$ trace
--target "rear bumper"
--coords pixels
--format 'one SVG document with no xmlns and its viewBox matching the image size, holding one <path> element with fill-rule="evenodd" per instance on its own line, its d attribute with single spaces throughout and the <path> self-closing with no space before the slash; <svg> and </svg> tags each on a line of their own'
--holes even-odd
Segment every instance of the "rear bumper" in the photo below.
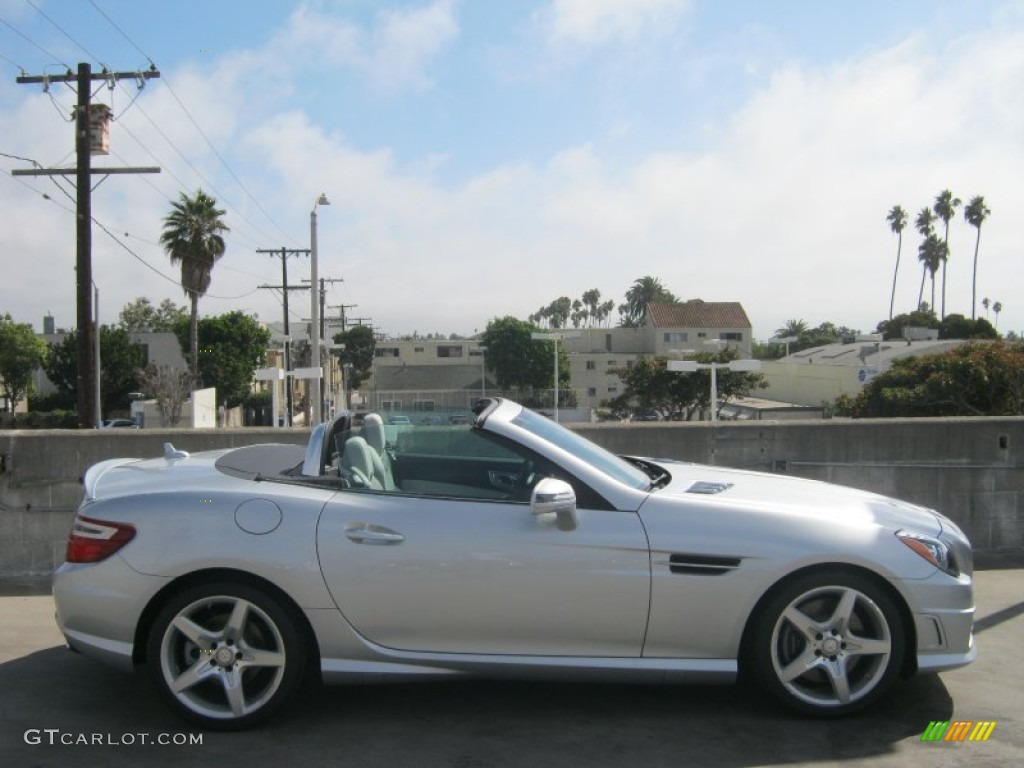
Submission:
<svg viewBox="0 0 1024 768">
<path fill-rule="evenodd" d="M 151 598 L 166 582 L 165 578 L 141 574 L 129 567 L 118 554 L 104 561 L 90 564 L 63 564 L 54 572 L 53 593 L 56 606 L 56 621 L 69 646 L 78 652 L 114 667 L 131 671 L 136 627 L 143 610 Z"/>
</svg>

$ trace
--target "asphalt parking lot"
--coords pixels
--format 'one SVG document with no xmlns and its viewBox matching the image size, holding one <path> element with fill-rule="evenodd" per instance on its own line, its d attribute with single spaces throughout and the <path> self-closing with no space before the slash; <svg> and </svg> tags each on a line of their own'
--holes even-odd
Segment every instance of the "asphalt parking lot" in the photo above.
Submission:
<svg viewBox="0 0 1024 768">
<path fill-rule="evenodd" d="M 0 584 L 0 637 L 0 766 L 22 767 L 245 765 L 424 766 L 479 768 L 494 766 L 860 766 L 1024 766 L 1024 569 L 1004 567 L 978 572 L 976 628 L 980 659 L 972 666 L 939 676 L 923 676 L 903 683 L 892 697 L 867 714 L 834 722 L 790 716 L 748 688 L 465 682 L 312 690 L 276 721 L 256 731 L 237 734 L 194 731 L 164 709 L 145 677 L 119 674 L 66 650 L 54 622 L 52 598 L 36 583 Z M 928 723 L 939 720 L 996 721 L 996 726 L 987 742 L 921 742 Z M 164 744 L 142 742 L 196 740 L 202 743 Z"/>
</svg>

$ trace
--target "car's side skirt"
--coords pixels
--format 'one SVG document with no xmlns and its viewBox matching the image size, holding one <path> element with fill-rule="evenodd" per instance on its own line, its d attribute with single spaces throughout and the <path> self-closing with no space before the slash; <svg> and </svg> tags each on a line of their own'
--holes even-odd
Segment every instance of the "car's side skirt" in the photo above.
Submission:
<svg viewBox="0 0 1024 768">
<path fill-rule="evenodd" d="M 324 681 L 329 684 L 348 684 L 422 681 L 461 676 L 486 678 L 545 679 L 642 683 L 704 683 L 727 684 L 734 682 L 737 674 L 736 659 L 698 659 L 512 656 L 416 653 L 404 654 L 389 661 L 329 658 L 321 659 L 321 670 Z"/>
</svg>

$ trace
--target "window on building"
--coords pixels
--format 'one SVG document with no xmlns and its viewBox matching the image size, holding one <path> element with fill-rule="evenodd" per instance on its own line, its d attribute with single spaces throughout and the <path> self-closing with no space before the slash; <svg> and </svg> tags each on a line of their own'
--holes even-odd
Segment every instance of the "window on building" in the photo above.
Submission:
<svg viewBox="0 0 1024 768">
<path fill-rule="evenodd" d="M 699 337 L 697 338 L 706 338 L 707 336 L 708 335 L 704 332 L 698 332 L 697 336 Z"/>
<path fill-rule="evenodd" d="M 437 358 L 460 358 L 464 356 L 464 345 L 439 345 L 437 348 Z"/>
<path fill-rule="evenodd" d="M 424 351 L 424 347 L 414 347 L 414 352 L 417 353 L 423 353 Z"/>
<path fill-rule="evenodd" d="M 635 364 L 636 360 L 630 360 L 626 362 L 626 369 L 629 370 L 633 368 Z"/>
<path fill-rule="evenodd" d="M 402 407 L 402 400 L 382 400 L 380 405 L 381 409 L 386 411 L 393 410 L 400 410 Z"/>
<path fill-rule="evenodd" d="M 399 348 L 383 347 L 376 347 L 374 351 L 375 357 L 392 357 L 396 358 L 399 357 Z"/>
<path fill-rule="evenodd" d="M 721 340 L 732 341 L 743 341 L 743 336 L 742 332 L 723 332 L 718 335 Z"/>
<path fill-rule="evenodd" d="M 617 361 L 615 360 L 608 360 L 607 362 L 607 366 L 610 367 L 617 367 L 618 365 Z"/>
<path fill-rule="evenodd" d="M 586 370 L 594 370 L 596 369 L 596 365 L 595 361 L 591 360 L 587 361 L 586 362 Z"/>
<path fill-rule="evenodd" d="M 435 411 L 435 400 L 429 399 L 431 400 L 417 400 L 413 402 L 413 411 Z"/>
<path fill-rule="evenodd" d="M 618 390 L 618 386 L 609 386 L 607 390 L 609 394 L 617 394 Z"/>
<path fill-rule="evenodd" d="M 587 393 L 589 397 L 595 397 L 597 392 L 596 387 L 591 387 L 587 389 Z"/>
<path fill-rule="evenodd" d="M 665 332 L 663 335 L 663 339 L 665 343 L 684 342 L 688 341 L 688 332 Z"/>
</svg>

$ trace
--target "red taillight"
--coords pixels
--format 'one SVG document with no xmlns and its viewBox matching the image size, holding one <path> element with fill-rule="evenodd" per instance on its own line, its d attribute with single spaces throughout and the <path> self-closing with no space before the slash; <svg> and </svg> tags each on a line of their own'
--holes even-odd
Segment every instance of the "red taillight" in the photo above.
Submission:
<svg viewBox="0 0 1024 768">
<path fill-rule="evenodd" d="M 70 563 L 89 563 L 98 562 L 112 555 L 133 539 L 137 530 L 131 525 L 76 516 L 69 536 L 66 551 L 66 561 Z"/>
</svg>

